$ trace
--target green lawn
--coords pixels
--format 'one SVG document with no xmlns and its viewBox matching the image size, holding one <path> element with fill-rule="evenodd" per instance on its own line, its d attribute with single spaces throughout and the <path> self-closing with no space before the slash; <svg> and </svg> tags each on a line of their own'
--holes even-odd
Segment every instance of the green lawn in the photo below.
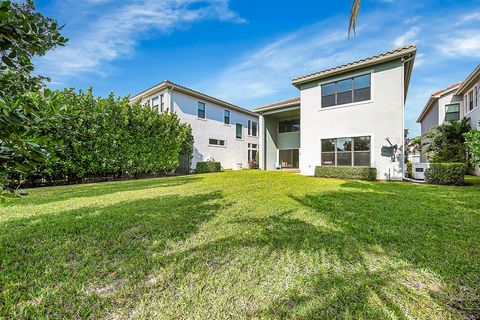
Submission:
<svg viewBox="0 0 480 320">
<path fill-rule="evenodd" d="M 374 319 L 439 319 L 480 317 L 480 178 L 469 177 L 469 187 L 449 187 L 395 183 L 380 183 L 311 178 L 285 172 L 233 171 L 222 173 L 169 178 L 32 189 L 26 197 L 9 201 L 0 210 L 0 318 L 190 318 L 205 318 Z"/>
</svg>

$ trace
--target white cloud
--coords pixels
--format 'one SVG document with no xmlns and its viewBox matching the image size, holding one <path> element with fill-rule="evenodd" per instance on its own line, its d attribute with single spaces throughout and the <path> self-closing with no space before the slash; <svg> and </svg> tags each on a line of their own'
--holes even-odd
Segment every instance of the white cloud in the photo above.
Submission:
<svg viewBox="0 0 480 320">
<path fill-rule="evenodd" d="M 467 57 L 480 58 L 480 30 L 467 30 L 460 33 L 452 34 L 447 37 L 444 37 L 444 40 L 438 45 L 438 49 L 443 53 L 448 56 L 453 57 Z"/>
<path fill-rule="evenodd" d="M 474 21 L 480 21 L 480 11 L 474 11 L 476 12 L 469 13 L 464 15 L 460 17 L 457 24 L 461 24 Z"/>
<path fill-rule="evenodd" d="M 408 44 L 416 43 L 419 41 L 418 40 L 417 36 L 421 29 L 416 26 L 415 26 L 413 27 L 412 27 L 403 34 L 394 39 L 393 44 L 396 47 L 401 47 Z"/>
<path fill-rule="evenodd" d="M 155 31 L 161 34 L 166 34 L 176 29 L 187 27 L 196 22 L 207 19 L 240 23 L 245 21 L 237 14 L 229 9 L 228 0 L 139 0 L 124 4 L 120 2 L 109 9 L 102 7 L 108 12 L 101 12 L 87 25 L 82 27 L 71 36 L 67 46 L 56 49 L 39 60 L 39 69 L 42 74 L 54 77 L 74 75 L 85 72 L 103 73 L 105 68 L 101 68 L 104 63 L 130 55 L 134 50 L 136 44 L 139 39 L 147 34 Z M 95 6 L 109 2 L 108 0 L 88 0 L 91 6 Z M 92 12 L 92 8 L 86 8 L 85 11 Z"/>
</svg>

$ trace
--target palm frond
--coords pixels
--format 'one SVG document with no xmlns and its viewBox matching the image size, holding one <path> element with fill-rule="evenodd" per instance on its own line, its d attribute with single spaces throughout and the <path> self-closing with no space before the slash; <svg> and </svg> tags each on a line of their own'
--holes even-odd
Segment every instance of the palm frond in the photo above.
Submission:
<svg viewBox="0 0 480 320">
<path fill-rule="evenodd" d="M 356 32 L 356 25 L 360 7 L 360 4 L 361 0 L 353 0 L 352 8 L 351 13 L 349 25 L 348 34 L 350 38 L 351 33 L 352 29 L 355 36 Z"/>
</svg>

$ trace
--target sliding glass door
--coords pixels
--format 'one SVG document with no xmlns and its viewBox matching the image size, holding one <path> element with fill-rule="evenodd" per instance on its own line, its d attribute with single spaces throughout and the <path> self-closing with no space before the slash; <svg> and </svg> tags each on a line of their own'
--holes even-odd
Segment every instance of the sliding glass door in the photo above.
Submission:
<svg viewBox="0 0 480 320">
<path fill-rule="evenodd" d="M 282 168 L 299 168 L 299 149 L 288 149 L 284 150 L 279 150 L 279 161 Z"/>
</svg>

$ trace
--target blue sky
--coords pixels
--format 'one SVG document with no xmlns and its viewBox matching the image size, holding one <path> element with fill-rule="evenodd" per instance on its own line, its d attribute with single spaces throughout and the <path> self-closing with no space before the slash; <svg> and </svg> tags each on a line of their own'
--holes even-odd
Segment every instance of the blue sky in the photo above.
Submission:
<svg viewBox="0 0 480 320">
<path fill-rule="evenodd" d="M 37 60 L 37 72 L 52 79 L 52 88 L 74 87 L 80 89 L 93 88 L 96 95 L 104 96 L 113 91 L 118 95 L 134 94 L 161 81 L 167 79 L 250 109 L 268 103 L 297 96 L 299 92 L 289 83 L 293 77 L 331 67 L 412 43 L 418 46 L 417 57 L 406 105 L 406 126 L 414 136 L 420 132 L 415 121 L 430 94 L 465 78 L 480 61 L 480 1 L 382 0 L 363 0 L 356 36 L 348 39 L 347 30 L 351 1 L 287 0 L 275 1 L 245 0 L 45 0 L 36 1 L 39 11 L 66 24 L 63 32 L 70 40 L 66 47 L 60 48 Z"/>
</svg>

